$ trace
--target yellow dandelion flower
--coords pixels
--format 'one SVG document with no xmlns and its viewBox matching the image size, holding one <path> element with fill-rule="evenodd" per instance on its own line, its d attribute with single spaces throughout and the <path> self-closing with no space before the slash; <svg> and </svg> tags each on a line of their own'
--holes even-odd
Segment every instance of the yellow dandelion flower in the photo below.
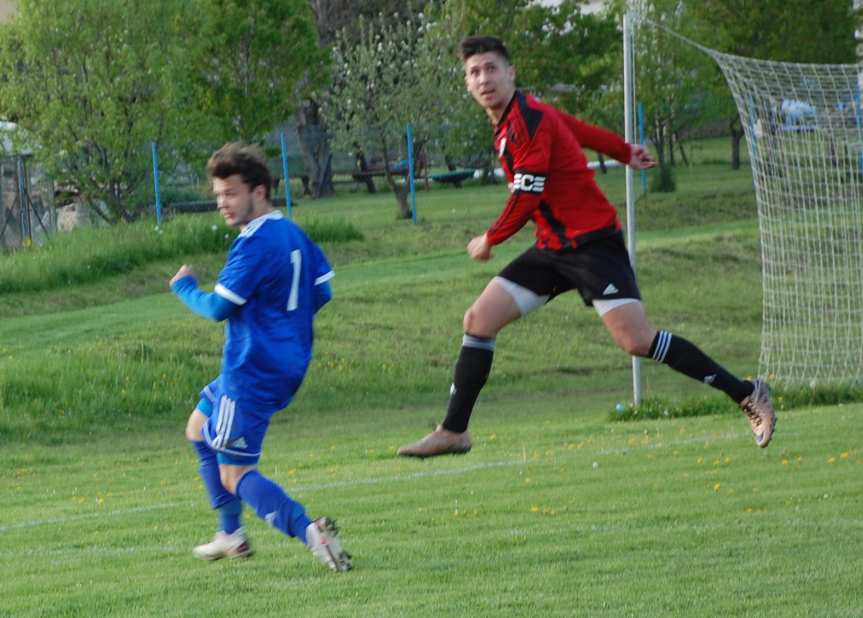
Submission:
<svg viewBox="0 0 863 618">
<path fill-rule="evenodd" d="M 827 464 L 833 464 L 836 462 L 836 458 L 834 457 L 830 457 L 827 462 L 829 463 Z"/>
<path fill-rule="evenodd" d="M 719 483 L 717 482 L 714 486 L 713 488 L 714 492 L 720 492 L 721 487 L 721 483 Z"/>
<path fill-rule="evenodd" d="M 850 455 L 849 454 L 847 451 L 840 454 L 840 459 L 844 460 L 848 460 Z"/>
</svg>

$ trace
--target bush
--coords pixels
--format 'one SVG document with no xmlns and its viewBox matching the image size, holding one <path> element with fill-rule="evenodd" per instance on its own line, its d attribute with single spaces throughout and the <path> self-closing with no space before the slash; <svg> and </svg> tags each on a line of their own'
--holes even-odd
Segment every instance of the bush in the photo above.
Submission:
<svg viewBox="0 0 863 618">
<path fill-rule="evenodd" d="M 610 414 L 609 418 L 613 421 L 631 421 L 643 419 L 656 419 L 689 417 L 722 414 L 735 412 L 739 413 L 739 409 L 730 399 L 723 397 L 708 397 L 710 398 L 693 399 L 677 402 L 672 402 L 658 398 L 646 398 L 637 406 L 633 404 L 618 405 L 615 411 Z"/>
<path fill-rule="evenodd" d="M 673 402 L 658 398 L 645 398 L 640 405 L 621 404 L 608 416 L 611 421 L 633 421 L 643 419 L 655 419 L 688 417 L 735 413 L 739 413 L 739 407 L 725 396 L 717 396 Z M 863 387 L 853 385 L 839 386 L 816 385 L 809 387 L 786 387 L 779 384 L 775 389 L 771 388 L 771 398 L 775 409 L 780 412 L 803 407 L 828 406 L 863 402 Z"/>
<path fill-rule="evenodd" d="M 226 251 L 237 234 L 237 230 L 229 229 L 217 214 L 177 216 L 158 227 L 153 220 L 117 224 L 109 227 L 84 228 L 53 236 L 42 247 L 34 246 L 3 257 L 0 261 L 0 293 L 48 290 L 62 286 L 93 282 L 105 277 L 126 273 L 151 262 L 178 257 Z M 342 242 L 363 239 L 361 232 L 351 224 L 340 220 L 312 221 L 303 227 L 315 242 Z"/>
<path fill-rule="evenodd" d="M 303 223 L 302 227 L 310 238 L 317 243 L 332 242 L 345 242 L 365 239 L 360 230 L 351 223 L 346 221 L 330 219 L 328 220 L 313 220 Z"/>
<path fill-rule="evenodd" d="M 665 164 L 655 169 L 651 175 L 649 191 L 659 193 L 670 193 L 676 191 L 676 183 L 672 166 Z"/>
</svg>

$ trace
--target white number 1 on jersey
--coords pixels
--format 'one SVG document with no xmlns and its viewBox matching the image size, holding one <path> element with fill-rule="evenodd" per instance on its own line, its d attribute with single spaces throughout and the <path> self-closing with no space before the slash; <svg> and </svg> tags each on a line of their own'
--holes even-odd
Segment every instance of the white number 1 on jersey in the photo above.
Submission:
<svg viewBox="0 0 863 618">
<path fill-rule="evenodd" d="M 292 250 L 290 257 L 293 268 L 293 277 L 287 307 L 287 311 L 292 311 L 298 308 L 298 292 L 301 269 L 302 255 L 300 250 Z"/>
</svg>

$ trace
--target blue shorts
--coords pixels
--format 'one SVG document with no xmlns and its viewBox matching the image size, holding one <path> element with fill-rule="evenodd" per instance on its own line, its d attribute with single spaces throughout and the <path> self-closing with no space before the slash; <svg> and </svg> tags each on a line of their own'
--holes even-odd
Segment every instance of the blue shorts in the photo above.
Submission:
<svg viewBox="0 0 863 618">
<path fill-rule="evenodd" d="M 203 426 L 202 435 L 211 448 L 217 452 L 217 459 L 220 464 L 243 465 L 250 465 L 258 463 L 262 450 L 262 446 L 271 417 L 278 409 L 265 410 L 246 404 L 232 397 L 223 390 L 221 376 L 202 389 L 196 409 L 208 417 L 207 423 Z"/>
</svg>

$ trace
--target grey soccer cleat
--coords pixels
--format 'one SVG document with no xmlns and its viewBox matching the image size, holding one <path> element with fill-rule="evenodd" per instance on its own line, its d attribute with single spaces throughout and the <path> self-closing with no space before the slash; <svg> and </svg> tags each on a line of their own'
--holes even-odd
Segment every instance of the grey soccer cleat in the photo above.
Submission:
<svg viewBox="0 0 863 618">
<path fill-rule="evenodd" d="M 234 532 L 229 534 L 222 531 L 218 531 L 211 542 L 206 544 L 200 545 L 193 549 L 193 555 L 201 560 L 213 561 L 225 558 L 247 558 L 253 555 L 254 553 L 244 529 L 240 528 Z"/>
<path fill-rule="evenodd" d="M 307 546 L 316 558 L 333 571 L 346 572 L 352 568 L 351 556 L 342 548 L 338 529 L 334 521 L 327 517 L 321 517 L 310 523 L 306 529 Z"/>
<path fill-rule="evenodd" d="M 757 379 L 753 382 L 754 388 L 752 393 L 740 403 L 741 409 L 748 419 L 757 444 L 762 448 L 767 447 L 772 437 L 776 423 L 776 414 L 771 403 L 768 385 L 763 379 Z"/>
<path fill-rule="evenodd" d="M 472 447 L 471 437 L 469 432 L 458 433 L 447 430 L 442 425 L 438 425 L 434 431 L 417 442 L 402 446 L 396 453 L 401 456 L 424 458 L 448 454 L 464 454 L 470 451 Z"/>
</svg>

